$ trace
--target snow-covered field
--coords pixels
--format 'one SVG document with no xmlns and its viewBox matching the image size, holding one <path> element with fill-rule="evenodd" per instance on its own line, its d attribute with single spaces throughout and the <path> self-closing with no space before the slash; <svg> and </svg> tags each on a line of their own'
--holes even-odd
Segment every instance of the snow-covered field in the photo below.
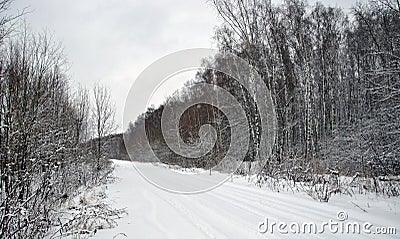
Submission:
<svg viewBox="0 0 400 239">
<path fill-rule="evenodd" d="M 128 215 L 118 221 L 118 226 L 112 229 L 99 230 L 93 238 L 168 238 L 172 239 L 219 238 L 235 239 L 260 238 L 400 238 L 400 198 L 377 198 L 373 196 L 360 195 L 353 197 L 339 195 L 332 197 L 328 203 L 322 203 L 314 201 L 305 194 L 277 193 L 264 188 L 258 188 L 244 178 L 236 178 L 211 191 L 192 195 L 185 195 L 173 194 L 162 190 L 152 185 L 142 178 L 134 168 L 131 162 L 114 160 L 116 181 L 108 186 L 107 195 L 112 207 L 127 209 Z M 168 168 L 142 163 L 136 164 L 139 168 L 146 169 L 151 168 L 152 172 L 163 174 Z M 383 231 L 392 230 L 390 235 L 376 235 L 378 230 Z M 356 229 L 360 224 L 360 234 L 353 234 Z M 317 231 L 312 230 L 315 224 Z M 395 235 L 392 227 L 396 228 Z M 193 183 L 188 180 L 187 184 Z"/>
</svg>

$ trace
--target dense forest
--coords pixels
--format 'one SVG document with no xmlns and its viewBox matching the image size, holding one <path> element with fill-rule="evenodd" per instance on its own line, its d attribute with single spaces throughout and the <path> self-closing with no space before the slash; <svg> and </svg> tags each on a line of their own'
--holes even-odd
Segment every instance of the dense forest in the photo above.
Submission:
<svg viewBox="0 0 400 239">
<path fill-rule="evenodd" d="M 198 83 L 216 84 L 234 95 L 245 109 L 250 137 L 245 162 L 266 162 L 258 166 L 260 182 L 270 178 L 282 178 L 296 182 L 310 182 L 314 185 L 322 186 L 323 195 L 315 195 L 321 200 L 328 200 L 330 193 L 339 191 L 336 187 L 326 186 L 342 176 L 348 176 L 354 179 L 371 179 L 369 185 L 363 185 L 363 189 L 395 195 L 399 195 L 398 179 L 392 177 L 400 174 L 400 121 L 400 6 L 397 0 L 370 1 L 355 5 L 349 13 L 335 7 L 327 7 L 320 3 L 312 5 L 303 0 L 289 0 L 277 5 L 264 1 L 212 0 L 213 5 L 224 22 L 216 29 L 214 38 L 221 53 L 228 52 L 245 59 L 257 72 L 270 91 L 277 118 L 276 136 L 272 153 L 265 159 L 258 153 L 261 149 L 259 116 L 263 113 L 258 110 L 255 102 L 233 78 L 211 69 L 200 70 L 184 89 L 177 92 L 157 108 L 150 108 L 131 124 L 125 135 L 127 145 L 135 160 L 145 160 L 149 158 L 140 156 L 141 146 L 148 140 L 156 156 L 164 163 L 192 167 L 214 168 L 225 154 L 230 143 L 229 122 L 219 110 L 209 105 L 195 105 L 187 109 L 179 120 L 179 131 L 185 143 L 192 145 L 201 143 L 199 131 L 201 125 L 211 124 L 217 132 L 214 146 L 209 153 L 194 160 L 183 157 L 168 148 L 161 130 L 161 120 L 164 108 L 185 104 L 205 95 Z M 204 62 L 205 67 L 217 66 L 221 62 L 217 56 Z M 245 163 L 246 168 L 241 167 L 240 172 L 250 173 L 252 163 Z M 147 139 L 143 139 L 141 131 L 145 127 Z M 389 187 L 379 185 L 382 181 L 389 182 Z M 250 84 L 257 88 L 256 80 L 250 80 Z"/>
</svg>

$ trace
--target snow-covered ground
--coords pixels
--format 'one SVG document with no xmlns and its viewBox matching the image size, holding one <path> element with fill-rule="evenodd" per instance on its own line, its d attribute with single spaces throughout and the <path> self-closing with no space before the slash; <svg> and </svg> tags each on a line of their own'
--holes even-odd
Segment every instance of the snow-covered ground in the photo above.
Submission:
<svg viewBox="0 0 400 239">
<path fill-rule="evenodd" d="M 109 185 L 106 192 L 112 207 L 127 209 L 128 215 L 118 221 L 118 226 L 112 229 L 99 230 L 93 238 L 168 238 L 172 239 L 219 238 L 235 239 L 260 238 L 400 238 L 400 198 L 377 198 L 373 196 L 360 195 L 353 197 L 340 195 L 332 197 L 328 203 L 322 203 L 314 201 L 304 194 L 279 193 L 255 186 L 244 178 L 236 178 L 211 191 L 192 195 L 185 195 L 173 194 L 159 189 L 142 178 L 129 161 L 120 161 L 114 160 L 115 168 L 115 174 L 118 178 L 115 182 Z M 161 175 L 167 168 L 145 163 L 136 165 L 140 168 L 148 169 Z M 381 230 L 394 230 L 387 227 L 396 227 L 396 234 L 386 235 L 378 235 L 374 232 Z M 356 229 L 360 225 L 360 234 L 352 234 Z M 317 226 L 317 233 L 313 232 L 313 225 Z M 311 227 L 311 234 L 302 232 L 308 232 Z M 193 183 L 188 180 L 187 184 Z M 386 227 L 381 229 L 377 227 Z"/>
</svg>

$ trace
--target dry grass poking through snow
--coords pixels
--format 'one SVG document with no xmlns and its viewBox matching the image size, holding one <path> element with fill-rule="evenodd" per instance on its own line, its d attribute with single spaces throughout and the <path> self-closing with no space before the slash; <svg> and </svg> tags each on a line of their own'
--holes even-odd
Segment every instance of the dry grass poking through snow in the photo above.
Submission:
<svg viewBox="0 0 400 239">
<path fill-rule="evenodd" d="M 48 238 L 88 238 L 96 234 L 98 230 L 109 229 L 117 226 L 118 225 L 116 220 L 119 219 L 127 214 L 125 208 L 121 209 L 116 209 L 111 207 L 105 202 L 106 196 L 105 192 L 107 185 L 100 186 L 90 189 L 86 189 L 80 194 L 68 201 L 64 209 L 58 212 L 58 221 Z"/>
</svg>

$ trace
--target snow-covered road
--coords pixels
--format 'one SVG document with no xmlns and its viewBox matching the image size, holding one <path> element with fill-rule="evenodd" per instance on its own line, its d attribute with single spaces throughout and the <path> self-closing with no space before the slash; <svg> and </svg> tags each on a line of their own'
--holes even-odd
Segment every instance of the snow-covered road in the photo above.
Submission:
<svg viewBox="0 0 400 239">
<path fill-rule="evenodd" d="M 192 195 L 184 195 L 174 194 L 161 190 L 144 180 L 133 167 L 131 162 L 115 160 L 115 174 L 119 179 L 108 186 L 107 193 L 113 207 L 122 208 L 127 208 L 128 215 L 118 221 L 118 226 L 112 229 L 100 230 L 94 237 L 103 239 L 110 238 L 168 238 L 172 239 L 219 238 L 235 239 L 260 238 L 400 238 L 400 202 L 398 198 L 382 199 L 377 199 L 373 197 L 361 196 L 351 198 L 343 196 L 333 197 L 329 203 L 323 203 L 317 202 L 302 194 L 280 193 L 258 188 L 249 183 L 243 178 L 237 178 L 209 192 Z M 337 212 L 342 212 L 348 215 L 348 219 L 344 220 L 342 224 L 356 222 L 361 224 L 368 223 L 372 225 L 369 229 L 372 233 L 368 235 L 363 231 L 359 234 L 340 234 L 340 223 L 338 228 L 334 226 L 331 231 L 328 224 L 324 228 L 323 223 L 332 220 L 333 224 L 340 221 L 337 217 Z M 318 231 L 324 229 L 325 233 L 320 234 L 308 233 L 295 234 L 291 232 L 310 222 L 316 223 Z M 378 226 L 395 226 L 397 231 L 395 235 L 379 236 L 373 233 Z M 149 164 L 138 164 L 138 167 L 154 167 L 155 172 L 167 169 Z M 274 222 L 288 225 L 279 229 L 277 225 L 271 226 Z M 265 233 L 260 233 L 259 230 L 266 230 L 267 218 L 269 230 Z M 356 207 L 353 203 L 366 210 L 367 213 Z M 338 229 L 339 233 L 333 233 Z"/>
</svg>

